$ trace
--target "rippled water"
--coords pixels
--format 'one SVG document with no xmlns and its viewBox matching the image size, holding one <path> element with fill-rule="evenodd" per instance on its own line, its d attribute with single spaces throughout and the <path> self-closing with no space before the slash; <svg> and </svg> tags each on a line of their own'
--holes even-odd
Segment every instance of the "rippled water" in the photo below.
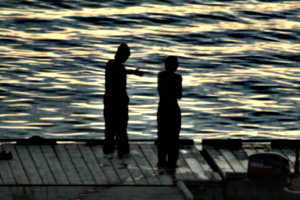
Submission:
<svg viewBox="0 0 300 200">
<path fill-rule="evenodd" d="M 300 116 L 300 81 L 299 58 L 300 44 L 300 1 L 209 1 L 191 0 L 183 1 L 171 0 L 142 3 L 137 0 L 120 1 L 72 0 L 55 1 L 51 0 L 2 0 L 0 4 L 0 112 L 0 124 L 1 138 L 25 138 L 35 135 L 50 138 L 103 138 L 104 126 L 102 97 L 104 93 L 104 67 L 108 59 L 112 59 L 119 44 L 125 42 L 130 46 L 132 54 L 125 66 L 129 69 L 141 68 L 145 73 L 144 77 L 128 76 L 128 91 L 130 98 L 130 119 L 128 127 L 129 138 L 156 139 L 156 115 L 158 99 L 156 80 L 157 73 L 163 69 L 163 61 L 169 55 L 178 56 L 180 65 L 178 71 L 183 77 L 183 99 L 179 101 L 182 112 L 182 137 L 193 139 L 200 143 L 202 138 L 225 138 L 230 137 L 253 138 L 300 138 L 299 124 Z"/>
</svg>

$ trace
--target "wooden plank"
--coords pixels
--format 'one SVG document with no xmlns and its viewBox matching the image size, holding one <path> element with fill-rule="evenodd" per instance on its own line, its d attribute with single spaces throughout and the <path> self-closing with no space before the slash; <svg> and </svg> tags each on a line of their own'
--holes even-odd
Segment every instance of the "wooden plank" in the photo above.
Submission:
<svg viewBox="0 0 300 200">
<path fill-rule="evenodd" d="M 15 145 L 16 151 L 18 152 L 19 158 L 27 175 L 30 182 L 30 184 L 43 184 L 42 180 L 36 167 L 34 163 L 28 150 L 27 146 L 23 145 Z"/>
<path fill-rule="evenodd" d="M 234 154 L 241 164 L 247 171 L 248 167 L 248 157 L 244 150 L 242 149 L 239 149 L 235 150 L 231 150 L 233 154 Z"/>
<path fill-rule="evenodd" d="M 215 149 L 212 147 L 208 146 L 204 146 L 204 148 L 205 150 L 212 159 L 216 164 L 218 167 L 222 177 L 225 178 L 226 178 L 226 172 L 234 172 L 234 171 L 226 160 L 217 149 Z"/>
<path fill-rule="evenodd" d="M 131 154 L 134 158 L 140 169 L 144 175 L 147 181 L 150 185 L 161 185 L 161 184 L 154 171 L 150 164 L 148 162 L 139 148 L 137 144 L 132 144 L 131 147 L 132 147 L 131 152 Z"/>
<path fill-rule="evenodd" d="M 295 158 L 296 160 L 295 155 L 295 151 L 289 148 L 282 148 L 281 151 L 289 160 L 292 165 L 294 166 L 295 162 Z"/>
<path fill-rule="evenodd" d="M 30 183 L 26 173 L 23 167 L 21 162 L 20 161 L 18 154 L 15 149 L 13 144 L 3 144 L 3 149 L 8 150 L 6 151 L 11 151 L 13 156 L 13 159 L 8 161 L 9 165 L 14 176 L 17 184 L 28 184 Z"/>
<path fill-rule="evenodd" d="M 143 154 L 144 154 L 150 165 L 153 169 L 156 174 L 162 185 L 173 185 L 173 181 L 171 177 L 165 173 L 160 173 L 158 169 L 157 164 L 158 158 L 156 154 L 152 148 L 152 145 L 150 144 L 145 145 L 143 144 L 139 144 L 139 148 L 140 148 Z"/>
<path fill-rule="evenodd" d="M 234 171 L 235 172 L 242 173 L 246 173 L 246 168 L 243 167 L 240 162 L 237 158 L 230 150 L 226 149 L 221 149 L 219 150 L 222 155 L 226 160 Z"/>
<path fill-rule="evenodd" d="M 186 199 L 190 199 L 193 200 L 194 198 L 193 194 L 192 194 L 188 188 L 186 186 L 183 181 L 177 181 L 177 187 L 181 190 L 184 195 L 185 195 Z"/>
<path fill-rule="evenodd" d="M 290 170 L 293 174 L 295 171 L 295 151 L 291 149 L 287 148 L 282 148 L 281 151 L 284 155 L 288 158 L 290 166 Z"/>
<path fill-rule="evenodd" d="M 191 169 L 181 153 L 179 149 L 179 157 L 177 162 L 178 164 L 178 168 L 176 170 L 176 176 L 177 180 L 197 180 L 196 176 L 195 175 L 192 171 L 192 169 Z"/>
<path fill-rule="evenodd" d="M 243 145 L 243 149 L 247 156 L 250 157 L 252 155 L 257 153 L 258 152 L 254 149 L 253 145 Z"/>
<path fill-rule="evenodd" d="M 268 153 L 269 151 L 268 147 L 266 145 L 262 144 L 255 144 L 253 145 L 254 149 L 258 152 L 256 153 Z"/>
<path fill-rule="evenodd" d="M 62 145 L 54 145 L 53 147 L 55 151 L 59 161 L 60 161 L 60 165 L 61 165 L 70 183 L 70 184 L 75 185 L 83 184 L 83 183 L 78 173 L 77 172 L 75 167 L 64 145 L 60 144 Z"/>
<path fill-rule="evenodd" d="M 0 163 L 0 170 L 1 168 L 0 173 L 1 175 L 0 184 L 15 184 L 17 183 L 14 176 L 9 164 L 10 161 L 8 160 L 9 161 L 3 160 L 1 160 Z M 2 145 L 1 144 L 0 151 L 3 151 Z"/>
<path fill-rule="evenodd" d="M 90 171 L 93 176 L 94 180 L 95 180 L 96 184 L 104 185 L 108 185 L 109 183 L 101 167 L 97 161 L 95 157 L 93 152 L 89 146 L 86 146 L 82 144 L 78 144 L 80 145 L 77 145 Z"/>
<path fill-rule="evenodd" d="M 40 147 L 42 151 L 50 169 L 58 185 L 59 184 L 70 184 L 70 183 L 67 178 L 66 174 L 61 165 L 58 159 L 52 146 L 50 145 L 41 145 Z"/>
<path fill-rule="evenodd" d="M 209 165 L 205 159 L 201 154 L 199 150 L 194 146 L 193 145 L 190 149 L 191 151 L 194 155 L 194 156 L 205 172 L 207 176 L 209 179 L 210 180 L 221 180 L 221 175 L 220 177 L 219 173 L 213 171 L 213 170 Z"/>
<path fill-rule="evenodd" d="M 119 177 L 120 178 L 123 185 L 135 185 L 135 183 L 130 174 L 127 167 L 123 162 L 122 159 L 116 158 L 112 159 L 109 161 L 113 164 L 112 165 L 117 173 Z M 125 157 L 124 159 L 126 159 Z"/>
<path fill-rule="evenodd" d="M 121 159 L 125 167 L 126 166 L 132 178 L 136 185 L 148 185 L 148 183 L 146 179 L 140 169 L 138 165 L 135 161 L 133 157 L 134 156 L 131 152 L 131 156 L 125 159 Z"/>
<path fill-rule="evenodd" d="M 11 198 L 9 199 L 14 200 L 22 200 L 33 199 L 31 198 L 33 194 L 32 191 L 32 187 L 28 186 L 21 186 L 23 187 L 19 186 L 15 187 L 13 186 L 9 186 L 9 191 L 10 189 Z M 0 188 L 2 189 L 1 186 Z"/>
<path fill-rule="evenodd" d="M 106 176 L 108 180 L 110 185 L 118 185 L 122 184 L 122 183 L 118 175 L 112 165 L 109 159 L 105 158 L 103 152 L 102 146 L 92 146 L 91 148 L 93 151 L 94 155 Z"/>
<path fill-rule="evenodd" d="M 10 192 L 11 187 L 0 187 L 0 194 L 3 200 L 6 199 L 22 200 L 31 199 L 43 200 L 45 199 L 49 200 L 56 199 L 63 200 L 78 199 L 93 200 L 97 199 L 114 200 L 129 200 L 138 199 L 147 200 L 151 199 L 168 200 L 186 200 L 185 196 L 181 193 L 177 187 L 172 187 L 168 186 L 162 187 L 158 186 L 154 187 L 146 186 L 142 186 L 138 187 L 134 186 L 128 186 L 124 187 L 120 186 L 107 187 L 91 186 L 43 186 L 35 186 L 31 187 L 17 186 L 13 187 L 14 191 Z"/>
<path fill-rule="evenodd" d="M 179 167 L 176 170 L 175 168 L 175 173 L 171 172 L 170 174 L 169 170 L 163 169 L 158 169 L 158 173 L 161 174 L 167 174 L 171 179 L 182 180 L 185 178 L 182 175 L 181 170 L 179 170 L 182 165 L 181 163 L 185 160 L 180 159 L 180 158 L 179 156 L 177 163 Z M 156 163 L 158 162 L 158 158 L 157 145 L 153 145 L 155 144 L 151 145 L 150 145 L 156 156 L 157 156 Z"/>
<path fill-rule="evenodd" d="M 204 180 L 208 180 L 208 178 L 203 169 L 199 164 L 190 149 L 191 148 L 188 148 L 184 149 L 180 149 L 180 153 L 183 157 L 190 168 L 191 170 L 194 174 L 196 178 L 197 179 Z"/>
<path fill-rule="evenodd" d="M 75 144 L 67 144 L 63 146 L 65 146 L 74 165 L 76 169 L 76 170 L 80 177 L 83 183 L 83 184 L 87 184 L 87 185 L 96 183 L 90 171 L 85 162 L 81 153 Z"/>
<path fill-rule="evenodd" d="M 43 182 L 43 184 L 56 184 L 56 182 L 49 167 L 39 146 L 37 145 L 29 145 L 27 146 L 32 158 L 39 173 Z"/>
</svg>

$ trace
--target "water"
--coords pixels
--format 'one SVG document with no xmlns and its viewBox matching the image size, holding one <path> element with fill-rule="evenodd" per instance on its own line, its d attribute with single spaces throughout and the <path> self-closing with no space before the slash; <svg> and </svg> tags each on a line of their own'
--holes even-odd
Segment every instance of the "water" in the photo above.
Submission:
<svg viewBox="0 0 300 200">
<path fill-rule="evenodd" d="M 182 126 L 181 137 L 193 139 L 200 144 L 202 138 L 300 138 L 299 110 L 300 104 L 299 58 L 300 44 L 300 5 L 298 1 L 254 1 L 212 1 L 188 0 L 180 3 L 176 0 L 152 1 L 145 3 L 138 1 L 120 1 L 72 0 L 55 1 L 49 0 L 3 0 L 0 4 L 0 123 L 1 138 L 26 138 L 36 135 L 48 138 L 103 138 L 104 126 L 102 97 L 104 93 L 104 67 L 108 59 L 112 59 L 119 44 L 125 42 L 130 46 L 132 55 L 125 65 L 127 69 L 139 68 L 146 73 L 143 77 L 128 75 L 128 91 L 130 98 L 130 118 L 128 130 L 130 139 L 156 139 L 156 116 L 158 97 L 156 81 L 157 73 L 163 69 L 164 59 L 170 55 L 178 56 L 180 65 L 178 71 L 183 77 L 183 99 L 179 101 L 182 112 Z"/>
</svg>

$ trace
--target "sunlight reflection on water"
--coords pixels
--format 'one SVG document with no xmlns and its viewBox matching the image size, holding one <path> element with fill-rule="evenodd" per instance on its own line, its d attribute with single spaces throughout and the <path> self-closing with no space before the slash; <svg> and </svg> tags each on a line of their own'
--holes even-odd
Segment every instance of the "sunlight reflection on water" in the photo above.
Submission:
<svg viewBox="0 0 300 200">
<path fill-rule="evenodd" d="M 299 34 L 300 22 L 296 11 L 299 5 L 296 1 L 268 3 L 257 1 L 234 1 L 230 2 L 161 4 L 156 3 L 140 4 L 131 6 L 103 4 L 95 8 L 80 6 L 80 1 L 73 4 L 78 9 L 66 9 L 50 3 L 34 0 L 33 7 L 27 6 L 5 8 L 0 15 L 0 46 L 1 50 L 0 93 L 1 110 L 0 117 L 2 138 L 10 138 L 29 137 L 33 135 L 43 135 L 47 137 L 65 137 L 102 138 L 104 129 L 102 97 L 104 93 L 104 67 L 107 60 L 113 58 L 117 46 L 123 42 L 128 42 L 132 52 L 131 56 L 125 65 L 128 69 L 141 68 L 145 73 L 144 77 L 128 76 L 128 92 L 131 98 L 128 131 L 131 138 L 147 138 L 152 139 L 156 137 L 156 115 L 158 99 L 156 88 L 156 74 L 163 69 L 163 62 L 166 56 L 175 55 L 179 57 L 179 73 L 183 75 L 184 97 L 180 102 L 182 113 L 182 137 L 195 139 L 198 143 L 203 138 L 211 137 L 216 138 L 232 137 L 253 138 L 299 138 L 299 70 L 298 53 L 300 49 Z M 49 7 L 44 9 L 38 6 Z"/>
</svg>

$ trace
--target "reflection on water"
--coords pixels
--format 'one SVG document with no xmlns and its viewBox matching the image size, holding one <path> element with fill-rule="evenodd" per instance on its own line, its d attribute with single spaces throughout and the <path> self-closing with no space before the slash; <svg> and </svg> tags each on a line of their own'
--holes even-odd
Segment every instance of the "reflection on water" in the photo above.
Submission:
<svg viewBox="0 0 300 200">
<path fill-rule="evenodd" d="M 21 138 L 36 135 L 57 138 L 63 137 L 78 138 L 102 138 L 104 128 L 102 99 L 104 92 L 104 66 L 108 59 L 112 58 L 119 44 L 126 41 L 133 52 L 126 64 L 128 69 L 141 68 L 145 73 L 144 77 L 128 76 L 128 92 L 131 99 L 128 132 L 131 138 L 147 138 L 152 139 L 156 137 L 156 116 L 158 97 L 156 89 L 156 74 L 163 69 L 163 61 L 169 54 L 179 57 L 180 66 L 177 72 L 183 75 L 184 97 L 180 102 L 182 113 L 182 136 L 201 142 L 202 138 L 240 137 L 245 138 L 299 138 L 299 70 L 300 30 L 299 5 L 297 1 L 274 2 L 249 0 L 245 1 L 217 1 L 213 2 L 190 0 L 180 3 L 176 1 L 165 3 L 155 1 L 145 4 L 135 1 L 114 1 L 110 3 L 99 3 L 91 0 L 61 1 L 24 0 L 19 5 L 6 0 L 0 3 L 0 49 L 1 62 L 0 67 L 0 129 L 2 138 Z"/>
</svg>

